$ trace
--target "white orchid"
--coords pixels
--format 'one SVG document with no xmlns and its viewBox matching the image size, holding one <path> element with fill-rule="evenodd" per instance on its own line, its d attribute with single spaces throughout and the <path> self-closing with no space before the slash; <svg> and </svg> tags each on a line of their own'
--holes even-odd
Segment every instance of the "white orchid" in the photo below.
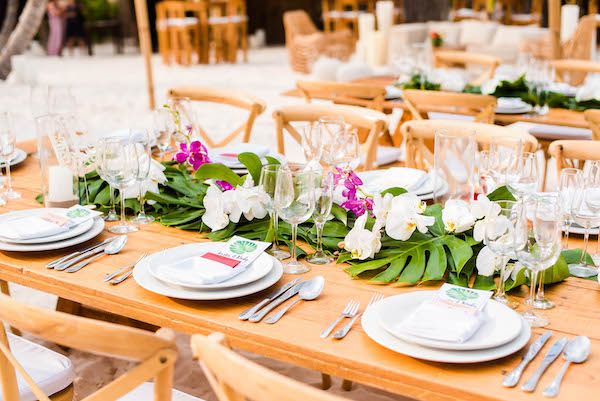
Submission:
<svg viewBox="0 0 600 401">
<path fill-rule="evenodd" d="M 409 239 L 416 229 L 422 233 L 426 233 L 428 226 L 435 224 L 435 218 L 432 216 L 424 216 L 423 213 L 426 208 L 426 204 L 419 199 L 415 194 L 409 193 L 405 193 L 394 198 L 391 202 L 391 207 L 388 212 L 385 223 L 386 232 L 391 238 L 404 241 Z"/>
<path fill-rule="evenodd" d="M 485 195 L 479 195 L 476 201 L 471 203 L 471 213 L 477 220 L 474 226 L 473 233 L 473 237 L 476 241 L 480 242 L 484 240 L 486 228 L 495 217 L 499 215 L 501 208 L 497 203 L 490 201 Z"/>
<path fill-rule="evenodd" d="M 500 84 L 501 80 L 498 78 L 492 78 L 482 83 L 481 88 L 481 90 L 482 94 L 489 95 L 495 92 L 496 88 Z"/>
<path fill-rule="evenodd" d="M 502 259 L 497 256 L 488 246 L 484 246 L 480 251 L 476 259 L 476 264 L 477 270 L 479 275 L 490 276 L 494 274 L 496 270 L 501 267 L 501 263 L 503 262 L 505 267 L 508 262 L 508 259 Z"/>
<path fill-rule="evenodd" d="M 252 177 L 248 175 L 243 185 L 224 193 L 225 205 L 225 210 L 229 213 L 229 218 L 233 223 L 238 223 L 242 214 L 249 222 L 255 218 L 260 219 L 264 218 L 268 214 L 266 206 L 270 200 L 268 195 L 261 186 L 255 186 Z"/>
<path fill-rule="evenodd" d="M 456 233 L 456 234 L 464 232 L 470 229 L 475 223 L 475 218 L 471 212 L 471 209 L 466 201 L 455 199 L 449 199 L 446 203 L 442 213 L 442 218 L 446 231 L 450 233 Z"/>
<path fill-rule="evenodd" d="M 140 188 L 144 188 L 148 192 L 159 193 L 159 184 L 166 183 L 167 179 L 164 173 L 165 168 L 162 164 L 155 160 L 151 160 L 150 163 L 148 178 L 143 184 L 137 181 L 133 184 L 127 187 L 124 191 L 124 195 L 125 199 L 138 199 L 140 192 Z"/>
<path fill-rule="evenodd" d="M 377 222 L 374 226 L 372 230 L 365 229 L 365 225 L 367 220 L 368 214 L 365 213 L 356 219 L 354 226 L 348 233 L 345 238 L 343 244 L 343 248 L 351 253 L 352 258 L 362 260 L 373 257 L 381 248 L 381 227 Z"/>
<path fill-rule="evenodd" d="M 372 212 L 375 217 L 377 222 L 383 227 L 388 217 L 390 211 L 392 207 L 393 195 L 389 193 L 382 195 L 378 193 L 373 196 L 373 207 Z"/>
<path fill-rule="evenodd" d="M 215 184 L 211 184 L 208 188 L 205 196 L 203 202 L 205 208 L 205 212 L 202 218 L 203 223 L 209 227 L 213 232 L 225 228 L 229 223 L 229 217 L 225 210 L 224 193 Z"/>
</svg>

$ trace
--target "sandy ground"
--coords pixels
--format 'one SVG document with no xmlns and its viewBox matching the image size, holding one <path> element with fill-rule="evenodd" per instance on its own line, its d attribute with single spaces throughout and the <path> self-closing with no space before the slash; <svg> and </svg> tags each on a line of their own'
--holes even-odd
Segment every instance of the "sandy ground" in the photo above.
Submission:
<svg viewBox="0 0 600 401">
<path fill-rule="evenodd" d="M 35 126 L 32 116 L 40 111 L 31 107 L 30 90 L 31 85 L 48 85 L 69 87 L 76 99 L 79 112 L 93 134 L 99 135 L 110 130 L 140 122 L 151 123 L 151 114 L 148 110 L 144 71 L 141 56 L 134 54 L 112 56 L 109 48 L 101 47 L 96 57 L 73 57 L 55 58 L 29 54 L 15 61 L 15 71 L 6 83 L 0 82 L 0 110 L 14 112 L 17 116 L 15 123 L 20 140 L 35 138 Z M 299 99 L 282 97 L 280 93 L 292 87 L 299 76 L 287 67 L 287 55 L 283 47 L 251 50 L 248 64 L 180 67 L 162 65 L 158 57 L 153 58 L 157 104 L 165 103 L 167 88 L 180 85 L 201 85 L 242 90 L 261 98 L 268 104 L 268 110 L 256 120 L 253 141 L 275 147 L 275 134 L 272 113 L 278 106 L 297 103 Z M 77 375 L 75 386 L 77 399 L 81 399 L 121 374 L 131 367 L 130 363 L 70 350 L 67 354 L 75 364 Z M 191 359 L 188 335 L 179 334 L 177 339 L 182 353 L 175 372 L 175 388 L 210 401 L 216 399 L 200 369 Z M 220 134 L 235 126 L 236 112 L 209 105 L 204 105 L 196 110 L 202 125 L 208 132 Z M 250 359 L 286 375 L 315 386 L 320 384 L 320 373 L 246 353 Z M 356 384 L 351 392 L 346 392 L 340 389 L 341 380 L 336 379 L 331 391 L 355 400 L 374 401 L 400 400 L 404 398 Z M 44 307 L 53 308 L 57 299 L 53 296 L 14 285 L 11 289 L 15 298 Z M 302 158 L 298 146 L 290 146 L 285 149 L 288 158 L 295 160 Z M 56 346 L 45 344 L 57 350 Z M 224 116 L 216 120 L 215 116 Z"/>
</svg>

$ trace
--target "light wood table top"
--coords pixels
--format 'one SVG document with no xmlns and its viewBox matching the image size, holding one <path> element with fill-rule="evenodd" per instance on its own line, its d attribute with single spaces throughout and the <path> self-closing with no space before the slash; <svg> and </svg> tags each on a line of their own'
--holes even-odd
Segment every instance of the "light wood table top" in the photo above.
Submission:
<svg viewBox="0 0 600 401">
<path fill-rule="evenodd" d="M 585 119 L 583 112 L 565 109 L 555 108 L 551 108 L 547 114 L 542 116 L 527 114 L 495 114 L 495 123 L 502 125 L 508 125 L 517 122 L 527 122 L 541 124 L 559 125 L 580 128 L 589 128 L 589 124 Z M 395 78 L 391 76 L 376 76 L 374 77 L 364 78 L 353 81 L 354 82 L 364 84 L 370 84 L 379 87 L 383 87 L 391 85 L 395 82 Z M 407 109 L 405 105 L 401 99 L 384 101 L 384 109 L 389 111 L 395 108 Z M 351 99 L 340 97 L 333 98 L 330 96 L 316 96 L 322 99 L 363 106 L 360 101 L 354 101 Z M 296 88 L 282 93 L 286 96 L 291 96 L 302 97 L 302 94 Z M 446 109 L 432 108 L 425 111 L 452 112 L 452 109 Z"/>
<path fill-rule="evenodd" d="M 146 291 L 132 279 L 114 287 L 101 280 L 105 274 L 134 261 L 143 252 L 154 252 L 161 249 L 204 240 L 201 235 L 153 224 L 130 236 L 128 244 L 120 254 L 103 258 L 74 274 L 45 269 L 46 263 L 64 254 L 69 250 L 34 253 L 0 253 L 0 279 L 17 283 L 87 305 L 159 326 L 165 326 L 187 333 L 206 333 L 217 331 L 225 333 L 235 347 L 421 400 L 457 401 L 462 400 L 542 400 L 541 391 L 558 371 L 561 363 L 555 363 L 545 375 L 534 395 L 523 392 L 519 389 L 506 389 L 501 386 L 502 375 L 517 365 L 524 351 L 496 361 L 477 364 L 457 365 L 427 362 L 397 354 L 380 346 L 367 337 L 358 323 L 343 341 L 319 339 L 319 334 L 338 314 L 350 298 L 357 298 L 365 306 L 375 290 L 389 296 L 403 292 L 436 288 L 437 285 L 408 288 L 372 285 L 360 280 L 351 280 L 340 265 L 314 266 L 305 277 L 321 274 L 326 278 L 325 292 L 317 301 L 299 304 L 276 325 L 256 324 L 238 320 L 238 314 L 264 297 L 268 291 L 235 300 L 212 302 L 195 302 L 172 299 Z M 600 289 L 596 282 L 571 278 L 548 289 L 547 294 L 558 306 L 546 313 L 552 324 L 547 328 L 554 331 L 553 341 L 560 336 L 587 335 L 592 339 L 592 353 L 589 361 L 582 365 L 571 366 L 558 399 L 565 400 L 596 400 L 600 384 Z M 14 187 L 24 195 L 22 200 L 8 202 L 3 212 L 40 206 L 33 200 L 39 192 L 39 173 L 36 159 L 30 158 L 14 170 Z M 529 377 L 542 360 L 539 356 L 526 370 L 525 377 Z M 286 282 L 294 277 L 286 276 L 281 281 Z M 109 233 L 103 233 L 98 239 L 106 238 Z M 525 291 L 518 295 L 521 302 Z"/>
</svg>

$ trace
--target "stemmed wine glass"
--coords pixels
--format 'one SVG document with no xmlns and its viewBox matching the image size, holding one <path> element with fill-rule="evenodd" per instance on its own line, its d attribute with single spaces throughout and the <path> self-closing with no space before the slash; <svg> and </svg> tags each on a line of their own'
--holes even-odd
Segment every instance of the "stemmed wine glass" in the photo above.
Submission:
<svg viewBox="0 0 600 401">
<path fill-rule="evenodd" d="M 126 234 L 132 232 L 138 231 L 138 228 L 127 223 L 125 216 L 125 190 L 136 182 L 138 165 L 135 152 L 132 148 L 132 144 L 129 137 L 125 138 L 121 137 L 108 137 L 101 140 L 101 170 L 107 182 L 115 187 L 119 189 L 121 204 L 121 220 L 119 224 L 110 227 L 108 231 L 118 234 Z"/>
<path fill-rule="evenodd" d="M 493 298 L 497 301 L 511 307 L 516 307 L 517 303 L 509 301 L 505 293 L 504 286 L 505 274 L 505 262 L 514 257 L 516 250 L 523 246 L 520 244 L 524 241 L 524 237 L 522 228 L 524 221 L 522 214 L 522 202 L 508 201 L 497 202 L 499 209 L 499 214 L 496 216 L 488 216 L 489 222 L 485 228 L 485 242 L 490 249 L 496 254 L 497 258 L 501 263 L 500 278 L 496 293 Z"/>
<path fill-rule="evenodd" d="M 522 142 L 519 138 L 509 137 L 495 137 L 490 144 L 489 149 L 490 165 L 493 181 L 496 187 L 507 184 L 508 173 L 515 170 L 519 163 L 522 153 Z"/>
<path fill-rule="evenodd" d="M 537 157 L 534 153 L 526 152 L 517 158 L 517 163 L 507 168 L 506 182 L 512 193 L 520 199 L 527 198 L 536 192 L 538 181 Z"/>
<path fill-rule="evenodd" d="M 320 144 L 323 162 L 330 168 L 335 167 L 339 161 L 336 157 L 338 152 L 336 148 L 339 138 L 344 138 L 346 135 L 346 125 L 342 117 L 324 116 L 319 119 L 316 133 Z"/>
<path fill-rule="evenodd" d="M 317 234 L 317 245 L 316 252 L 308 256 L 306 260 L 310 263 L 319 265 L 331 263 L 334 260 L 323 251 L 322 240 L 324 226 L 331 212 L 333 200 L 334 181 L 333 174 L 329 173 L 321 177 L 317 177 L 317 182 L 315 190 L 315 209 L 312 216 L 313 220 L 315 223 Z"/>
<path fill-rule="evenodd" d="M 527 206 L 534 209 L 526 214 L 531 220 L 525 236 L 526 240 L 521 248 L 517 250 L 517 257 L 520 262 L 530 270 L 530 300 L 535 299 L 535 290 L 537 283 L 537 278 L 539 272 L 547 269 L 556 263 L 560 255 L 561 249 L 561 239 L 560 230 L 562 219 L 561 212 L 556 202 L 548 199 L 541 198 L 534 202 L 529 202 Z M 533 327 L 543 327 L 549 324 L 548 319 L 535 313 L 532 304 L 522 315 L 525 320 Z"/>
<path fill-rule="evenodd" d="M 265 205 L 270 217 L 274 235 L 273 242 L 270 252 L 273 256 L 279 260 L 283 260 L 290 257 L 290 252 L 280 248 L 278 244 L 278 222 L 279 218 L 278 213 L 274 205 L 274 200 L 276 188 L 277 175 L 280 165 L 278 164 L 267 164 L 262 167 L 259 181 L 259 185 L 269 197 L 268 203 Z"/>
<path fill-rule="evenodd" d="M 570 229 L 574 221 L 574 216 L 573 211 L 578 209 L 581 202 L 581 195 L 583 188 L 583 174 L 581 170 L 574 168 L 565 168 L 561 170 L 559 185 L 559 192 L 563 214 L 564 229 L 565 235 L 565 241 L 564 248 L 568 249 Z"/>
<path fill-rule="evenodd" d="M 132 221 L 133 223 L 141 225 L 148 224 L 154 222 L 154 217 L 146 214 L 144 209 L 145 205 L 145 196 L 146 194 L 148 181 L 150 177 L 150 170 L 152 161 L 151 150 L 151 142 L 148 131 L 144 130 L 135 132 L 131 139 L 132 141 L 133 148 L 138 165 L 136 178 L 139 188 L 139 194 L 140 210 L 137 215 Z"/>
<path fill-rule="evenodd" d="M 579 263 L 574 265 L 569 265 L 569 270 L 572 275 L 579 277 L 591 277 L 598 274 L 598 269 L 594 266 L 589 266 L 587 262 L 587 253 L 589 240 L 590 228 L 596 225 L 600 222 L 600 180 L 593 179 L 590 177 L 587 181 L 581 197 L 582 201 L 579 206 L 574 212 L 575 223 L 576 222 L 585 228 L 583 251 L 582 251 Z"/>
<path fill-rule="evenodd" d="M 163 159 L 166 151 L 171 150 L 171 139 L 172 135 L 175 130 L 173 119 L 171 113 L 166 108 L 161 108 L 153 111 L 153 124 L 154 132 L 157 142 L 157 147 L 159 150 L 158 158 Z"/>
<path fill-rule="evenodd" d="M 312 168 L 319 169 L 321 160 L 323 156 L 323 142 L 321 136 L 321 132 L 318 128 L 318 124 L 314 122 L 309 122 L 301 125 L 301 134 L 302 132 L 301 142 L 302 148 L 308 165 Z"/>
<path fill-rule="evenodd" d="M 186 142 L 191 139 L 190 135 L 196 127 L 196 116 L 191 99 L 184 97 L 172 98 L 169 102 L 170 109 L 175 113 L 174 130 L 173 136 L 177 142 Z"/>
<path fill-rule="evenodd" d="M 311 170 L 306 170 L 301 166 L 282 165 L 279 169 L 277 175 L 274 202 L 275 208 L 282 219 L 291 225 L 292 242 L 291 251 L 291 258 L 284 266 L 284 272 L 288 274 L 299 274 L 304 273 L 310 270 L 309 266 L 304 265 L 297 260 L 296 253 L 296 249 L 297 229 L 299 224 L 308 220 L 314 212 L 315 204 L 314 194 L 316 177 L 318 176 L 316 172 Z"/>
<path fill-rule="evenodd" d="M 7 178 L 7 187 L 3 194 L 6 199 L 17 199 L 21 198 L 21 194 L 13 189 L 12 184 L 10 164 L 15 152 L 16 136 L 12 128 L 12 123 L 11 118 L 8 112 L 2 112 L 0 115 L 0 158 L 2 162 L 4 162 Z"/>
</svg>

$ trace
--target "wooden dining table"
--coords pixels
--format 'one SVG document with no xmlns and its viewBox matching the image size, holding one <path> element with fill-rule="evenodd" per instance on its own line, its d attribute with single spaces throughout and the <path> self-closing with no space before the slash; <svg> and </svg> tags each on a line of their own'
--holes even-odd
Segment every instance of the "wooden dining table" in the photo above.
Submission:
<svg viewBox="0 0 600 401">
<path fill-rule="evenodd" d="M 578 111 L 558 108 L 551 108 L 546 115 L 540 115 L 527 113 L 519 114 L 495 114 L 495 123 L 502 125 L 507 125 L 518 122 L 526 122 L 538 124 L 543 124 L 556 125 L 580 128 L 590 128 L 589 124 L 586 120 L 582 111 Z M 392 76 L 374 76 L 354 80 L 353 82 L 383 88 L 396 82 L 396 78 Z M 361 106 L 365 105 L 360 100 L 343 97 L 333 97 L 327 94 L 315 95 L 315 97 L 325 100 L 330 100 L 341 103 Z M 384 111 L 389 112 L 396 108 L 407 110 L 405 103 L 400 99 L 390 99 L 383 103 Z M 302 93 L 296 89 L 291 89 L 282 94 L 286 96 L 291 96 L 302 97 Z M 446 112 L 453 113 L 452 109 L 432 107 L 423 111 Z"/>
<path fill-rule="evenodd" d="M 45 268 L 49 261 L 110 236 L 106 231 L 93 240 L 73 248 L 46 252 L 0 252 L 0 279 L 56 295 L 61 298 L 157 326 L 168 327 L 187 334 L 224 332 L 233 347 L 336 376 L 419 400 L 442 401 L 543 400 L 541 392 L 558 372 L 562 361 L 555 362 L 546 373 L 534 394 L 524 392 L 518 388 L 508 389 L 501 385 L 503 375 L 519 363 L 526 349 L 501 359 L 478 364 L 450 364 L 429 362 L 398 354 L 377 344 L 366 335 L 358 321 L 344 340 L 322 339 L 318 335 L 341 311 L 351 298 L 359 300 L 364 308 L 375 291 L 390 296 L 415 291 L 436 289 L 440 282 L 413 287 L 371 285 L 365 280 L 353 279 L 344 272 L 344 265 L 311 266 L 312 270 L 300 277 L 324 276 L 326 282 L 323 294 L 315 301 L 298 304 L 277 324 L 254 323 L 238 320 L 239 313 L 264 298 L 272 289 L 251 296 L 223 301 L 187 301 L 170 298 L 147 291 L 130 279 L 115 287 L 103 281 L 104 275 L 118 268 L 133 263 L 141 254 L 190 243 L 208 241 L 202 234 L 165 227 L 155 223 L 141 228 L 139 232 L 129 234 L 129 242 L 120 254 L 104 257 L 76 273 L 61 272 Z M 531 341 L 544 330 L 553 331 L 552 342 L 563 336 L 585 335 L 591 338 L 592 348 L 590 358 L 585 364 L 572 366 L 566 376 L 558 400 L 597 400 L 600 389 L 600 287 L 596 281 L 569 278 L 562 283 L 549 287 L 545 294 L 557 304 L 555 308 L 544 312 L 550 320 L 550 325 L 543 330 L 535 329 Z M 13 170 L 14 187 L 23 194 L 22 199 L 9 201 L 0 211 L 5 212 L 41 207 L 34 199 L 40 192 L 40 175 L 37 160 L 32 156 Z M 541 354 L 525 371 L 524 378 L 529 377 L 542 360 Z M 510 294 L 522 304 L 526 289 Z M 297 277 L 285 274 L 276 287 Z M 32 142 L 18 146 L 32 154 Z M 571 245 L 580 245 L 580 239 L 572 239 Z M 549 350 L 547 344 L 540 354 Z"/>
</svg>

